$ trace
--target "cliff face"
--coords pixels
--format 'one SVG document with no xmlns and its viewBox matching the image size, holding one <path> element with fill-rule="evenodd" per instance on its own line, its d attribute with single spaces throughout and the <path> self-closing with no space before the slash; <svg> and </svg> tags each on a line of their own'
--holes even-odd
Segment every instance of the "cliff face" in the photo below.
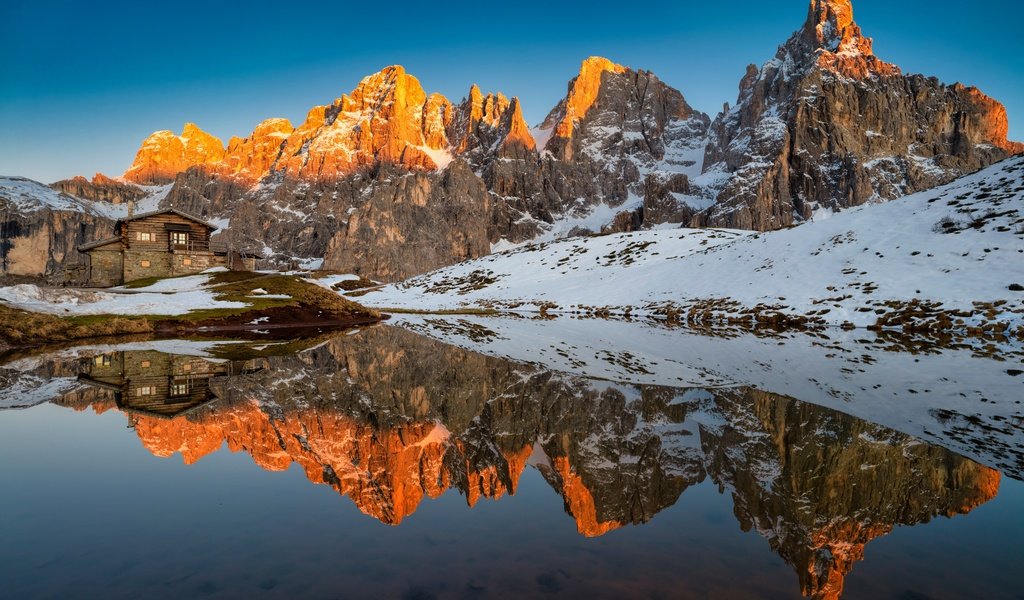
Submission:
<svg viewBox="0 0 1024 600">
<path fill-rule="evenodd" d="M 76 250 L 77 245 L 110 236 L 114 229 L 114 221 L 103 209 L 73 196 L 56 191 L 40 183 L 21 178 L 0 178 L 0 276 L 21 277 L 44 279 L 52 283 L 83 283 L 85 276 L 86 257 Z"/>
<path fill-rule="evenodd" d="M 90 180 L 80 176 L 52 183 L 50 187 L 60 192 L 83 199 L 117 205 L 140 201 L 148 195 L 146 191 L 138 186 L 118 181 L 98 173 Z"/>
<path fill-rule="evenodd" d="M 514 493 L 527 464 L 536 468 L 561 498 L 580 535 L 598 536 L 623 526 L 645 524 L 678 500 L 688 487 L 708 480 L 730 491 L 740 528 L 757 531 L 796 572 L 804 595 L 817 598 L 839 598 L 844 578 L 864 555 L 865 545 L 899 525 L 913 525 L 966 512 L 996 496 L 1000 474 L 945 450 L 882 427 L 812 405 L 752 389 L 685 390 L 650 386 L 623 386 L 568 376 L 459 349 L 395 328 L 382 326 L 334 339 L 295 355 L 258 359 L 260 370 L 210 380 L 215 401 L 185 416 L 169 419 L 132 415 L 135 432 L 148 450 L 161 457 L 179 454 L 190 464 L 226 445 L 233 452 L 247 452 L 260 467 L 279 471 L 298 463 L 310 481 L 333 487 L 368 515 L 389 524 L 401 524 L 425 500 L 455 489 L 469 504 Z M 108 397 L 74 396 L 61 403 L 81 409 L 92 401 L 98 411 L 112 407 Z"/>
<path fill-rule="evenodd" d="M 141 184 L 163 184 L 171 182 L 177 174 L 197 165 L 216 165 L 224 158 L 225 150 L 221 140 L 203 131 L 193 123 L 186 123 L 180 136 L 166 130 L 155 132 L 146 139 L 137 153 L 132 165 L 123 175 L 124 179 Z"/>
<path fill-rule="evenodd" d="M 483 256 L 490 252 L 490 244 L 486 235 L 489 218 L 489 201 L 486 188 L 461 159 L 439 174 L 395 175 L 373 187 L 367 200 L 349 210 L 347 221 L 329 241 L 323 268 L 344 272 L 362 274 L 391 281 L 403 279 L 453 263 Z"/>
<path fill-rule="evenodd" d="M 851 0 L 812 0 L 806 24 L 778 49 L 777 56 L 759 69 L 751 65 L 742 81 L 737 105 L 719 114 L 713 124 L 703 170 L 717 175 L 704 194 L 715 199 L 717 204 L 693 220 L 693 224 L 763 230 L 778 229 L 811 217 L 817 211 L 833 211 L 874 201 L 887 200 L 942 184 L 1024 150 L 1023 146 L 1008 141 L 1005 108 L 973 87 L 941 84 L 937 79 L 905 74 L 874 56 L 871 42 L 854 22 Z"/>
</svg>

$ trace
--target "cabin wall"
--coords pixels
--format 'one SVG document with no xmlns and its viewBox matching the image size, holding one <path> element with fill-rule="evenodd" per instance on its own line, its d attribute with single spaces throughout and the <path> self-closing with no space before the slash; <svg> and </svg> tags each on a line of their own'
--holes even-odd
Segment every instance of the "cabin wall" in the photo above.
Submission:
<svg viewBox="0 0 1024 600">
<path fill-rule="evenodd" d="M 124 359 L 124 353 L 120 352 L 110 352 L 110 353 L 99 355 L 92 357 L 86 371 L 91 378 L 113 385 L 123 385 Z"/>
<path fill-rule="evenodd" d="M 175 251 L 171 257 L 171 269 L 173 275 L 182 275 L 196 273 L 215 267 L 227 267 L 227 257 L 206 252 L 200 252 L 190 253 L 179 251 Z"/>
<path fill-rule="evenodd" d="M 172 213 L 168 213 L 131 221 L 127 221 L 122 224 L 122 237 L 127 249 L 138 251 L 170 251 L 170 231 L 166 230 L 166 225 L 187 226 L 191 241 L 208 244 L 210 237 L 210 230 L 206 227 L 189 219 L 184 218 Z M 149 233 L 152 239 L 148 241 L 138 240 L 139 233 Z"/>
<path fill-rule="evenodd" d="M 88 280 L 90 286 L 101 287 L 109 287 L 123 284 L 124 263 L 122 254 L 119 245 L 94 249 L 88 252 L 89 258 L 89 271 Z"/>
<path fill-rule="evenodd" d="M 124 255 L 124 261 L 123 278 L 125 282 L 129 282 L 144 278 L 157 277 L 168 277 L 173 275 L 171 260 L 172 255 L 166 248 L 162 250 L 125 250 Z"/>
<path fill-rule="evenodd" d="M 244 256 L 240 253 L 236 251 L 229 251 L 224 258 L 226 267 L 232 271 L 236 271 L 251 272 L 256 270 L 256 257 Z"/>
</svg>

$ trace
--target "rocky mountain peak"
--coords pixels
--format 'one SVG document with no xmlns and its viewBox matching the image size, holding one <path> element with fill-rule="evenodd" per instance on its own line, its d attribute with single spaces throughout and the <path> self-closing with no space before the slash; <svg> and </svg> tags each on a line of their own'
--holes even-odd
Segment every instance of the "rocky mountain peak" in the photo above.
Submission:
<svg viewBox="0 0 1024 600">
<path fill-rule="evenodd" d="M 156 184 L 167 183 L 173 180 L 176 174 L 195 166 L 218 163 L 224 158 L 225 148 L 220 139 L 202 130 L 195 123 L 186 123 L 180 136 L 166 130 L 153 133 L 144 141 L 131 166 L 124 174 L 124 179 L 142 184 Z"/>
<path fill-rule="evenodd" d="M 264 176 L 279 157 L 284 143 L 295 130 L 290 121 L 283 118 L 269 118 L 257 125 L 250 136 L 244 139 L 236 137 L 230 138 L 224 160 L 218 171 L 223 174 L 251 183 L 255 182 Z"/>
<path fill-rule="evenodd" d="M 503 93 L 485 93 L 475 84 L 470 87 L 468 96 L 453 111 L 453 117 L 449 122 L 449 138 L 453 152 L 460 155 L 471 154 L 467 158 L 472 162 L 478 164 L 494 156 L 495 149 L 499 153 L 514 141 L 510 135 L 517 139 L 520 147 L 525 147 L 531 150 L 536 146 L 522 116 L 517 98 L 510 101 Z"/>
<path fill-rule="evenodd" d="M 411 106 L 422 106 L 426 99 L 426 93 L 417 79 L 406 73 L 405 68 L 397 64 L 385 68 L 374 74 L 365 77 L 353 91 L 350 96 L 342 96 L 342 110 L 347 112 L 355 110 L 377 110 L 386 111 L 393 102 L 396 111 Z M 350 102 L 344 102 L 347 97 Z"/>
<path fill-rule="evenodd" d="M 306 121 L 289 138 L 274 169 L 292 178 L 323 180 L 336 179 L 377 164 L 392 164 L 419 170 L 432 170 L 446 165 L 451 158 L 447 151 L 448 142 L 442 130 L 449 118 L 450 104 L 444 97 L 436 94 L 428 97 L 419 81 L 395 64 L 364 78 L 350 94 L 344 95 L 330 106 L 318 107 L 310 111 Z"/>
<path fill-rule="evenodd" d="M 860 27 L 855 23 L 852 0 L 811 0 L 806 22 L 779 51 L 779 59 L 792 61 L 804 68 L 815 66 L 829 70 L 850 78 L 863 78 L 873 75 L 900 75 L 900 69 L 873 56 L 873 39 L 864 36 Z"/>
<path fill-rule="evenodd" d="M 585 117 L 597 99 L 606 73 L 619 74 L 627 72 L 628 68 L 602 57 L 592 56 L 582 62 L 579 73 L 569 84 L 566 98 L 557 105 L 548 116 L 542 126 L 543 130 L 553 128 L 553 137 L 568 139 L 572 137 L 577 122 Z"/>
<path fill-rule="evenodd" d="M 515 147 L 529 151 L 534 151 L 536 148 L 536 143 L 524 118 L 522 112 L 521 103 L 517 97 L 513 97 L 504 113 L 504 117 L 500 127 L 503 131 L 507 132 L 503 144 L 503 149 L 508 149 Z"/>
<path fill-rule="evenodd" d="M 722 174 L 705 194 L 715 197 L 715 204 L 695 224 L 766 230 L 788 226 L 815 215 L 862 204 L 895 198 L 941 184 L 994 163 L 1015 152 L 1018 146 L 1006 139 L 1008 127 L 1003 106 L 971 87 L 945 85 L 934 78 L 905 74 L 897 67 L 874 56 L 871 42 L 856 24 L 850 0 L 812 0 L 805 24 L 759 69 L 750 67 L 741 81 L 738 104 L 720 114 L 711 128 L 710 142 L 705 153 L 704 171 Z"/>
<path fill-rule="evenodd" d="M 832 43 L 837 37 L 841 39 L 844 33 L 854 28 L 859 32 L 853 18 L 853 8 L 851 0 L 811 0 L 808 16 L 808 20 L 803 31 L 814 35 L 817 42 L 823 45 Z M 835 50 L 834 46 L 830 49 Z"/>
</svg>

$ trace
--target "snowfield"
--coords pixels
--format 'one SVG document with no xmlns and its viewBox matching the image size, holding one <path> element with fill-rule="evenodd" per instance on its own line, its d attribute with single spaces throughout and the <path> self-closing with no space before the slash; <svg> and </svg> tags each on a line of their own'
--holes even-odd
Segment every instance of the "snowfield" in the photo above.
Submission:
<svg viewBox="0 0 1024 600">
<path fill-rule="evenodd" d="M 357 300 L 372 307 L 432 310 L 487 309 L 515 312 L 571 312 L 646 315 L 692 321 L 793 319 L 817 324 L 952 329 L 982 327 L 1004 332 L 1024 325 L 1024 234 L 1024 157 L 1018 156 L 942 187 L 883 204 L 862 206 L 787 230 L 762 234 L 719 230 L 661 230 L 572 239 L 532 245 L 445 268 L 367 293 Z"/>
<path fill-rule="evenodd" d="M 30 284 L 24 284 L 0 288 L 0 301 L 24 310 L 55 315 L 156 315 L 175 316 L 201 309 L 237 309 L 247 307 L 245 303 L 216 300 L 212 291 L 201 288 L 209 276 L 199 275 L 186 278 L 163 280 L 148 288 L 132 290 L 102 291 L 65 288 L 44 288 Z"/>
</svg>

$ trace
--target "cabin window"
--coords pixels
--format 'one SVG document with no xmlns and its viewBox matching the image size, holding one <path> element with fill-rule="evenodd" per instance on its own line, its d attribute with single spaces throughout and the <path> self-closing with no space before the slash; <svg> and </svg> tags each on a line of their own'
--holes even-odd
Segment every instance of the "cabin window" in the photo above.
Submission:
<svg viewBox="0 0 1024 600">
<path fill-rule="evenodd" d="M 182 382 L 173 382 L 170 389 L 170 396 L 187 396 L 189 393 L 189 383 L 186 381 Z"/>
<path fill-rule="evenodd" d="M 148 260 L 144 260 L 140 261 L 140 266 L 144 268 L 147 268 L 151 266 L 151 262 Z"/>
<path fill-rule="evenodd" d="M 147 368 L 151 367 L 151 361 L 147 360 L 143 360 L 140 364 L 141 368 Z"/>
<path fill-rule="evenodd" d="M 111 355 L 101 355 L 94 358 L 94 364 L 97 366 L 111 366 Z"/>
<path fill-rule="evenodd" d="M 136 237 L 137 241 L 144 241 L 149 242 L 153 241 L 153 232 L 143 232 L 139 231 L 141 232 L 137 232 Z"/>
<path fill-rule="evenodd" d="M 183 258 L 181 263 L 185 266 L 191 266 L 192 264 L 192 259 L 190 258 Z"/>
<path fill-rule="evenodd" d="M 186 363 L 182 365 L 182 370 L 186 372 L 190 372 L 192 369 L 192 364 L 190 363 Z"/>
<path fill-rule="evenodd" d="M 189 239 L 189 234 L 186 232 L 175 231 L 171 233 L 171 241 L 172 245 L 177 246 L 187 246 Z"/>
<path fill-rule="evenodd" d="M 151 396 L 155 395 L 156 391 L 155 386 L 142 386 L 137 388 L 136 389 L 136 395 L 141 397 L 144 396 Z"/>
</svg>

